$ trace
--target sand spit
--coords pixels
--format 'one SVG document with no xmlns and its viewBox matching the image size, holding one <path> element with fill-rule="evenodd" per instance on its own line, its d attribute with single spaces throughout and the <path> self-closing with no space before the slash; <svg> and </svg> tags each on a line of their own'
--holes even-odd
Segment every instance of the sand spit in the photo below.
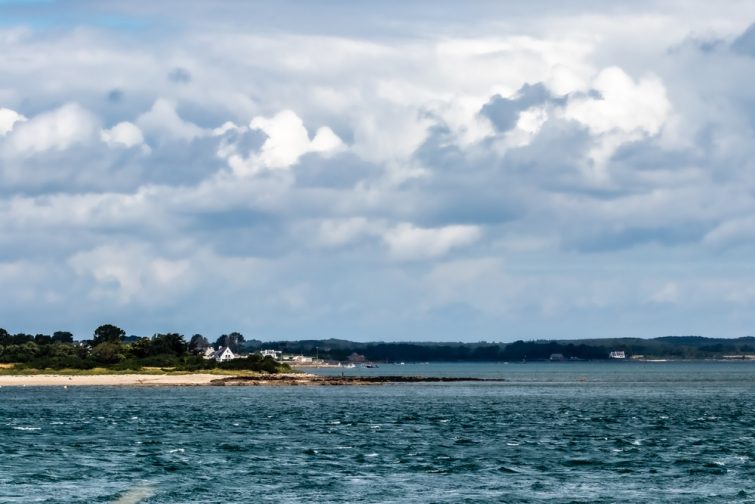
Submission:
<svg viewBox="0 0 755 504">
<path fill-rule="evenodd" d="M 33 375 L 0 375 L 0 387 L 95 386 L 134 386 L 138 387 L 169 386 L 299 386 L 372 385 L 395 383 L 426 383 L 504 381 L 500 379 L 489 379 L 454 377 L 394 376 L 324 376 L 302 373 L 289 373 L 285 374 L 244 376 L 207 374 L 132 374 L 66 375 L 43 374 Z"/>
<path fill-rule="evenodd" d="M 7 387 L 66 386 L 195 386 L 210 385 L 213 380 L 231 378 L 231 376 L 212 374 L 112 374 L 90 375 L 70 375 L 39 374 L 35 375 L 0 375 L 0 386 Z"/>
</svg>

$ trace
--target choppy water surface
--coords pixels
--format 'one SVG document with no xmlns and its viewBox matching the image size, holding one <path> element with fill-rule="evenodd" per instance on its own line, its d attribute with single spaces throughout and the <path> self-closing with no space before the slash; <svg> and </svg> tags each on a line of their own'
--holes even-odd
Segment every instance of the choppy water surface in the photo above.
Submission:
<svg viewBox="0 0 755 504">
<path fill-rule="evenodd" d="M 521 365 L 511 371 L 498 364 L 495 373 L 518 375 L 512 382 L 392 385 L 360 387 L 118 388 L 0 388 L 0 502 L 118 502 L 122 503 L 259 502 L 755 502 L 755 364 L 670 364 L 644 366 L 595 364 Z M 492 365 L 480 365 L 479 374 L 489 376 Z"/>
</svg>

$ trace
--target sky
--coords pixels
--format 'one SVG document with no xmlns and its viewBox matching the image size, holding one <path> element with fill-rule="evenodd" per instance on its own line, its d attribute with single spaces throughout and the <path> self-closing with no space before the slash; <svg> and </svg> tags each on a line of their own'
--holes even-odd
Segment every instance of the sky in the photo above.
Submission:
<svg viewBox="0 0 755 504">
<path fill-rule="evenodd" d="M 180 1 L 0 0 L 0 326 L 12 332 L 71 331 L 83 339 L 104 322 L 141 335 L 171 331 L 212 336 L 233 331 L 262 340 L 326 338 L 397 341 L 496 341 L 685 335 L 732 337 L 755 334 L 755 3 L 748 1 L 457 1 L 443 0 Z"/>
</svg>

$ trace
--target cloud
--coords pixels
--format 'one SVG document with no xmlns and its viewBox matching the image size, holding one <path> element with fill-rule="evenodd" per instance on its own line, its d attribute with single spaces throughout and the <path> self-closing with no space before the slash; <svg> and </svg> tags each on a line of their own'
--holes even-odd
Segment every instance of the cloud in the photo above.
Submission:
<svg viewBox="0 0 755 504">
<path fill-rule="evenodd" d="M 127 9 L 155 27 L 125 41 L 122 30 L 93 23 L 82 1 L 72 0 L 51 30 L 13 19 L 0 30 L 0 279 L 0 318 L 21 330 L 40 330 L 40 306 L 50 321 L 87 329 L 104 317 L 121 317 L 146 330 L 226 331 L 235 326 L 267 338 L 315 336 L 477 339 L 562 336 L 646 335 L 690 329 L 734 336 L 755 324 L 750 272 L 744 266 L 753 252 L 755 92 L 747 85 L 755 69 L 749 50 L 755 6 L 694 1 L 683 8 L 648 3 L 611 5 L 581 0 L 568 5 L 481 3 L 463 9 L 444 0 L 434 12 L 391 1 L 370 10 L 317 0 L 289 16 L 280 16 L 281 6 L 234 4 L 232 9 L 135 0 Z M 125 4 L 114 2 L 102 12 L 122 13 Z M 53 3 L 40 7 L 43 13 L 58 13 Z"/>
<path fill-rule="evenodd" d="M 147 247 L 138 245 L 104 245 L 91 250 L 79 252 L 69 259 L 69 264 L 78 275 L 92 278 L 95 283 L 89 295 L 95 300 L 112 300 L 120 304 L 126 304 L 138 297 L 143 301 L 147 298 L 153 301 L 164 295 L 174 295 L 176 291 L 187 286 L 191 278 L 187 275 L 190 264 L 186 259 L 174 260 L 153 256 Z"/>
<path fill-rule="evenodd" d="M 627 133 L 639 132 L 650 135 L 657 134 L 667 118 L 671 108 L 663 84 L 658 78 L 650 76 L 636 82 L 619 67 L 611 67 L 599 72 L 592 84 L 599 95 L 579 98 L 570 100 L 565 111 L 565 117 L 585 124 L 593 133 L 604 134 L 616 131 Z"/>
<path fill-rule="evenodd" d="M 741 54 L 752 57 L 755 57 L 755 24 L 751 24 L 747 29 L 732 42 L 731 46 L 734 51 Z"/>
<path fill-rule="evenodd" d="M 640 139 L 646 136 L 658 135 L 671 113 L 671 106 L 662 82 L 657 77 L 649 76 L 636 82 L 619 67 L 610 67 L 600 72 L 591 84 L 599 96 L 587 96 L 569 100 L 564 112 L 564 117 L 584 124 L 593 134 L 599 137 L 596 145 L 591 151 L 590 156 L 600 170 L 595 176 L 603 177 L 602 169 L 606 162 L 622 144 Z"/>
<path fill-rule="evenodd" d="M 97 118 L 91 113 L 76 103 L 69 103 L 49 112 L 42 113 L 26 121 L 16 122 L 17 124 L 7 136 L 7 142 L 12 151 L 24 154 L 31 154 L 51 150 L 64 150 L 78 144 L 84 144 L 90 142 L 95 136 L 98 126 Z"/>
<path fill-rule="evenodd" d="M 679 288 L 674 282 L 668 282 L 651 295 L 651 301 L 658 304 L 676 304 L 679 300 Z"/>
<path fill-rule="evenodd" d="M 144 143 L 144 138 L 140 129 L 132 123 L 125 121 L 117 124 L 110 129 L 103 130 L 101 133 L 101 137 L 104 142 L 111 146 L 118 146 L 128 148 L 134 147 Z"/>
<path fill-rule="evenodd" d="M 5 108 L 0 108 L 0 136 L 6 135 L 13 130 L 15 124 L 22 121 L 26 121 L 25 117 L 12 110 Z"/>
<path fill-rule="evenodd" d="M 345 148 L 340 138 L 329 128 L 324 126 L 319 128 L 311 139 L 301 118 L 294 112 L 290 110 L 284 110 L 271 117 L 258 116 L 253 118 L 248 127 L 254 131 L 260 131 L 267 137 L 258 152 L 245 159 L 232 148 L 228 151 L 229 163 L 234 172 L 239 175 L 253 174 L 263 170 L 285 170 L 296 164 L 303 155 L 310 153 L 317 153 L 323 155 L 329 155 Z"/>
<path fill-rule="evenodd" d="M 367 219 L 360 217 L 355 217 L 344 219 L 328 219 L 317 222 L 317 243 L 327 247 L 336 247 L 345 245 L 374 232 L 374 225 L 371 225 Z"/>
<path fill-rule="evenodd" d="M 383 238 L 388 246 L 391 255 L 394 259 L 403 260 L 416 260 L 440 257 L 446 254 L 453 249 L 469 245 L 480 239 L 482 232 L 478 227 L 466 225 L 453 225 L 440 228 L 421 228 L 404 222 L 384 232 Z"/>
<path fill-rule="evenodd" d="M 192 78 L 190 73 L 186 68 L 176 67 L 171 70 L 168 74 L 168 79 L 175 83 L 182 84 L 186 84 L 190 82 Z"/>
<path fill-rule="evenodd" d="M 159 139 L 177 140 L 187 142 L 195 139 L 205 134 L 205 131 L 197 125 L 182 119 L 177 112 L 175 103 L 167 99 L 159 98 L 154 103 L 151 109 L 139 116 L 136 123 L 144 132 Z"/>
<path fill-rule="evenodd" d="M 542 82 L 534 85 L 526 84 L 519 90 L 514 98 L 504 98 L 499 95 L 494 96 L 482 109 L 481 113 L 489 118 L 499 131 L 505 132 L 515 127 L 519 121 L 523 111 L 531 107 L 542 104 L 549 100 L 550 96 Z"/>
</svg>

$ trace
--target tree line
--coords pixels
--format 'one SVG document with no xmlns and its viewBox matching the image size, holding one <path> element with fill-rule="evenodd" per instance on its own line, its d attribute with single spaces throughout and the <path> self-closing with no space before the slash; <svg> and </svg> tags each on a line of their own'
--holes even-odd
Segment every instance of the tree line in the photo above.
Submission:
<svg viewBox="0 0 755 504">
<path fill-rule="evenodd" d="M 289 369 L 270 358 L 252 354 L 244 358 L 220 363 L 203 357 L 204 352 L 212 346 L 204 336 L 196 334 L 187 342 L 182 334 L 174 333 L 159 333 L 149 337 L 127 337 L 124 330 L 112 324 L 105 324 L 98 327 L 90 340 L 75 342 L 71 332 L 58 331 L 50 335 L 11 334 L 0 328 L 0 363 L 14 363 L 18 368 L 51 369 L 91 369 L 97 367 L 105 367 L 117 370 L 136 370 L 146 367 L 157 367 L 185 371 L 196 371 L 216 368 L 272 372 Z M 218 337 L 213 348 L 227 346 L 236 352 L 240 351 L 245 338 L 239 333 L 231 333 Z"/>
<path fill-rule="evenodd" d="M 327 360 L 345 361 L 356 355 L 368 361 L 383 362 L 485 362 L 549 361 L 552 357 L 568 360 L 597 360 L 608 359 L 611 351 L 624 351 L 627 357 L 642 356 L 649 358 L 700 359 L 720 358 L 725 355 L 738 355 L 755 354 L 755 337 L 749 336 L 730 339 L 693 336 L 666 336 L 652 339 L 634 338 L 612 338 L 573 340 L 540 340 L 526 341 L 520 340 L 509 343 L 497 343 L 479 342 L 472 343 L 452 342 L 447 343 L 431 342 L 357 342 L 335 339 L 267 342 L 252 340 L 245 344 L 247 349 L 269 348 L 293 354 L 316 355 Z"/>
</svg>

